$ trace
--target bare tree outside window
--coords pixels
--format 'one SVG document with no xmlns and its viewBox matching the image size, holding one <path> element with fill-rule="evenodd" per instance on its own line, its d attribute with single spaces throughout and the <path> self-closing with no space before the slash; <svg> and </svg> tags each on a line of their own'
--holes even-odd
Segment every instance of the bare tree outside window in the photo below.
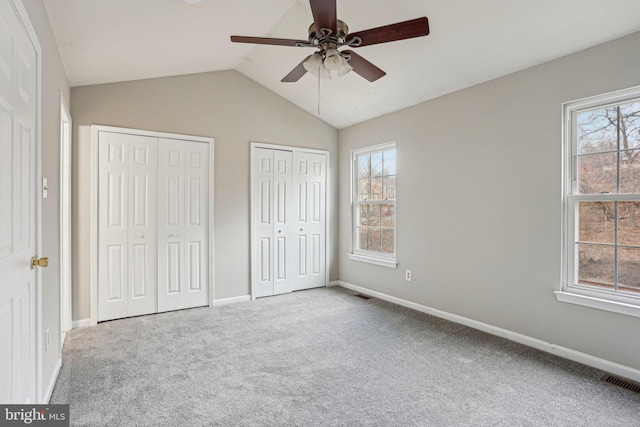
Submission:
<svg viewBox="0 0 640 427">
<path fill-rule="evenodd" d="M 355 154 L 355 160 L 356 180 L 354 189 L 355 227 L 355 238 L 356 250 L 374 254 L 391 255 L 395 254 L 395 212 L 396 190 L 396 153 L 395 148 L 385 148 L 378 151 L 371 151 Z"/>
<path fill-rule="evenodd" d="M 617 291 L 640 293 L 640 201 L 630 200 L 634 197 L 604 197 L 598 201 L 598 195 L 640 196 L 640 100 L 629 102 L 578 112 L 576 116 L 576 156 L 577 194 L 588 196 L 577 203 L 577 229 L 576 248 L 579 284 Z"/>
</svg>

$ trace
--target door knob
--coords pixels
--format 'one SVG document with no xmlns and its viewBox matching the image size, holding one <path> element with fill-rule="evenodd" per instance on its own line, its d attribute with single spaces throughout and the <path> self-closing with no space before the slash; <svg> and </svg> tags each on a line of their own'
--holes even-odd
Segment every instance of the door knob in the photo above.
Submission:
<svg viewBox="0 0 640 427">
<path fill-rule="evenodd" d="M 278 230 L 278 233 L 282 233 L 282 230 Z"/>
<path fill-rule="evenodd" d="M 43 257 L 39 259 L 37 259 L 34 255 L 31 260 L 31 269 L 35 269 L 36 266 L 41 267 L 48 267 L 48 265 L 49 261 L 47 257 Z"/>
<path fill-rule="evenodd" d="M 298 231 L 303 232 L 303 228 L 299 228 L 301 229 Z"/>
</svg>

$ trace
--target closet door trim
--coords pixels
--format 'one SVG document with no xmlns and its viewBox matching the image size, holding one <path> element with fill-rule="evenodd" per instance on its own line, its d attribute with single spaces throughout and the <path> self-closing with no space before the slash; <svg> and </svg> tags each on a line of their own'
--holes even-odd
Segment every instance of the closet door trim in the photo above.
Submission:
<svg viewBox="0 0 640 427">
<path fill-rule="evenodd" d="M 254 149 L 261 148 L 297 152 L 302 152 L 326 155 L 325 207 L 325 286 L 329 286 L 330 268 L 330 249 L 332 246 L 331 237 L 329 231 L 331 226 L 330 221 L 330 212 L 332 212 L 331 199 L 332 201 L 331 186 L 330 152 L 325 150 L 299 147 L 256 142 L 250 142 L 250 177 L 249 181 L 250 185 L 250 234 L 251 238 L 250 257 L 250 283 L 251 299 L 255 301 L 256 297 L 254 275 L 254 250 L 255 246 L 254 223 L 254 208 L 253 204 L 254 196 Z"/>
<path fill-rule="evenodd" d="M 98 142 L 100 132 L 106 132 L 145 136 L 207 143 L 209 144 L 209 157 L 208 228 L 208 306 L 213 306 L 215 289 L 214 268 L 214 139 L 209 137 L 186 135 L 127 128 L 98 125 L 91 125 L 91 218 L 89 242 L 90 256 L 90 325 L 96 325 L 98 321 L 98 199 Z"/>
</svg>

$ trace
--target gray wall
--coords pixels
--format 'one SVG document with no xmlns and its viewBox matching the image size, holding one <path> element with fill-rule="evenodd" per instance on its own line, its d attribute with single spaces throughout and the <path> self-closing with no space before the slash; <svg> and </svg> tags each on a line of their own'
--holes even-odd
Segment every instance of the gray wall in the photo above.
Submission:
<svg viewBox="0 0 640 427">
<path fill-rule="evenodd" d="M 22 0 L 42 48 L 42 109 L 41 123 L 42 139 L 42 175 L 47 178 L 49 187 L 48 198 L 42 201 L 42 255 L 50 258 L 49 268 L 42 269 L 42 331 L 50 328 L 50 345 L 48 351 L 43 352 L 42 373 L 40 389 L 43 393 L 47 391 L 61 356 L 60 327 L 60 281 L 59 238 L 60 234 L 59 223 L 59 181 L 60 159 L 60 94 L 64 97 L 66 104 L 69 105 L 70 89 L 46 12 L 41 0 Z"/>
<path fill-rule="evenodd" d="M 640 342 L 637 338 L 640 319 L 556 301 L 553 291 L 560 289 L 561 249 L 561 103 L 640 84 L 640 32 L 625 38 L 479 85 L 343 130 L 339 131 L 340 226 L 339 261 L 340 280 L 519 333 L 635 368 L 640 370 Z M 398 270 L 348 260 L 350 215 L 349 198 L 350 153 L 353 149 L 393 140 L 397 142 L 398 187 L 397 240 Z M 413 282 L 404 281 L 405 269 L 413 270 Z"/>
<path fill-rule="evenodd" d="M 225 71 L 191 75 L 73 88 L 71 107 L 74 131 L 73 171 L 74 193 L 73 198 L 74 230 L 74 281 L 73 300 L 74 320 L 90 318 L 89 272 L 90 193 L 90 125 L 98 124 L 203 136 L 215 138 L 214 213 L 215 298 L 219 299 L 250 294 L 250 276 L 249 143 L 253 141 L 330 150 L 331 159 L 330 190 L 332 194 L 329 216 L 332 226 L 328 234 L 334 243 L 329 252 L 336 255 L 337 239 L 337 130 L 321 121 L 235 71 Z M 337 256 L 330 258 L 330 280 L 337 280 Z"/>
</svg>

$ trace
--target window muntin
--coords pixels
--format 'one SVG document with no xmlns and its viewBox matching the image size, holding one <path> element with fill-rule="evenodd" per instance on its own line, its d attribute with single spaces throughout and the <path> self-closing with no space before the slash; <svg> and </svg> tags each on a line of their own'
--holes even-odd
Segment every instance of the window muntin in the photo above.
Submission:
<svg viewBox="0 0 640 427">
<path fill-rule="evenodd" d="M 566 113 L 569 119 L 567 132 L 570 143 L 571 163 L 568 169 L 571 175 L 568 185 L 566 226 L 568 237 L 567 276 L 564 290 L 581 293 L 584 289 L 590 296 L 597 295 L 601 298 L 611 297 L 616 300 L 640 306 L 640 92 L 636 91 L 567 104 Z"/>
<path fill-rule="evenodd" d="M 374 258 L 389 260 L 395 259 L 396 211 L 396 152 L 394 143 L 390 143 L 355 151 L 352 154 L 354 180 L 353 185 L 353 230 L 352 253 Z"/>
</svg>

